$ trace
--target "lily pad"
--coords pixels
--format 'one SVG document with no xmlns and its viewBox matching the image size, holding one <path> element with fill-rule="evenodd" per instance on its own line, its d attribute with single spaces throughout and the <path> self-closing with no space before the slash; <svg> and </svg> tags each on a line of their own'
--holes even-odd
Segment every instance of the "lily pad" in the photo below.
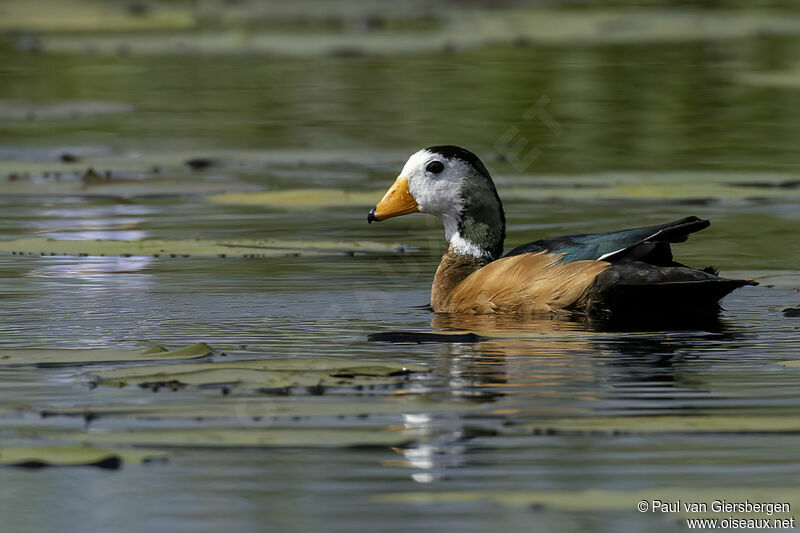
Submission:
<svg viewBox="0 0 800 533">
<path fill-rule="evenodd" d="M 560 419 L 524 425 L 519 427 L 532 432 L 597 433 L 714 433 L 800 433 L 800 419 L 793 416 L 718 415 L 690 415 L 684 416 L 667 415 L 663 416 L 595 417 Z"/>
<path fill-rule="evenodd" d="M 292 189 L 285 190 L 250 193 L 231 193 L 208 196 L 207 201 L 219 204 L 246 205 L 263 205 L 293 208 L 320 208 L 334 206 L 370 206 L 375 204 L 384 193 L 377 190 L 365 192 L 361 191 L 346 191 L 339 189 Z"/>
<path fill-rule="evenodd" d="M 237 428 L 224 427 L 220 428 L 185 429 L 162 429 L 110 432 L 64 432 L 53 436 L 61 440 L 80 442 L 91 445 L 118 445 L 163 448 L 240 448 L 295 447 L 319 448 L 334 447 L 373 446 L 387 447 L 404 445 L 419 439 L 419 435 L 407 430 L 343 428 L 299 428 L 295 429 L 277 428 Z"/>
<path fill-rule="evenodd" d="M 384 399 L 374 399 L 368 402 L 345 398 L 337 398 L 323 401 L 310 397 L 289 397 L 283 398 L 256 396 L 244 398 L 240 397 L 214 401 L 196 401 L 189 403 L 175 403 L 106 405 L 43 409 L 39 412 L 43 417 L 60 416 L 73 416 L 95 419 L 102 417 L 120 417 L 142 419 L 189 419 L 196 420 L 219 419 L 248 419 L 252 420 L 309 417 L 332 417 L 424 413 L 472 410 L 480 408 L 479 404 L 460 401 L 440 402 L 405 397 Z"/>
<path fill-rule="evenodd" d="M 498 189 L 502 197 L 509 200 L 543 200 L 552 199 L 577 200 L 615 200 L 620 199 L 661 200 L 721 200 L 736 201 L 772 198 L 800 197 L 800 188 L 782 186 L 796 180 L 796 176 L 785 174 L 756 174 L 744 173 L 736 174 L 717 172 L 620 172 L 587 175 L 537 176 L 527 176 L 505 180 L 500 179 Z"/>
<path fill-rule="evenodd" d="M 170 351 L 160 345 L 140 350 L 100 349 L 0 349 L 0 366 L 23 366 L 52 367 L 109 363 L 182 360 L 198 359 L 212 354 L 214 349 L 203 343 L 199 343 Z"/>
<path fill-rule="evenodd" d="M 343 388 L 357 388 L 394 385 L 404 382 L 409 374 L 429 372 L 428 368 L 420 365 L 362 362 L 331 358 L 301 359 L 297 358 L 206 363 L 191 363 L 180 365 L 159 365 L 117 369 L 93 373 L 97 384 L 115 386 L 137 385 L 157 390 L 163 387 L 175 389 L 190 386 L 210 388 L 239 388 L 269 392 L 285 392 L 295 388 L 308 388 L 313 393 L 322 393 L 326 387 Z"/>
<path fill-rule="evenodd" d="M 724 500 L 730 502 L 787 502 L 790 508 L 795 508 L 800 502 L 800 490 L 796 487 L 760 487 L 748 486 L 747 488 L 713 487 L 699 489 L 687 487 L 665 487 L 634 491 L 590 490 L 568 491 L 435 491 L 422 491 L 393 493 L 373 496 L 372 500 L 377 502 L 430 505 L 461 503 L 467 504 L 479 501 L 489 501 L 506 507 L 542 507 L 565 511 L 603 511 L 616 510 L 632 512 L 641 501 L 648 505 L 639 512 L 659 512 L 652 508 L 653 502 L 705 502 L 708 510 L 704 512 L 688 511 L 683 507 L 668 515 L 676 518 L 727 517 L 733 515 L 740 518 L 751 515 L 763 519 L 764 513 L 731 512 L 711 513 L 711 501 Z M 788 512 L 775 512 L 775 516 L 786 516 Z"/>
<path fill-rule="evenodd" d="M 171 172 L 167 175 L 153 170 L 142 171 L 142 162 L 136 168 L 120 159 L 103 166 L 102 161 L 94 158 L 82 163 L 92 165 L 76 171 L 73 164 L 54 162 L 30 162 L 8 161 L 0 163 L 0 171 L 7 169 L 8 173 L 3 181 L 0 196 L 67 197 L 96 198 L 126 200 L 141 198 L 161 198 L 179 196 L 195 196 L 219 193 L 223 191 L 256 191 L 261 187 L 231 179 L 227 181 L 195 178 Z M 114 168 L 113 172 L 94 169 Z"/>
<path fill-rule="evenodd" d="M 48 466 L 72 466 L 87 465 L 110 469 L 118 469 L 123 463 L 138 464 L 167 456 L 169 452 L 164 452 L 133 450 L 120 450 L 100 448 L 89 446 L 21 446 L 19 447 L 0 447 L 0 465 L 33 468 L 38 468 Z"/>
<path fill-rule="evenodd" d="M 43 256 L 54 255 L 105 256 L 151 256 L 164 258 L 187 257 L 235 257 L 258 258 L 301 254 L 306 255 L 327 255 L 339 253 L 368 252 L 388 252 L 407 249 L 402 244 L 371 241 L 335 241 L 257 240 L 242 240 L 216 241 L 195 239 L 175 240 L 163 240 L 151 239 L 135 241 L 107 240 L 62 240 L 46 238 L 28 238 L 0 242 L 0 251 L 13 254 Z"/>
</svg>

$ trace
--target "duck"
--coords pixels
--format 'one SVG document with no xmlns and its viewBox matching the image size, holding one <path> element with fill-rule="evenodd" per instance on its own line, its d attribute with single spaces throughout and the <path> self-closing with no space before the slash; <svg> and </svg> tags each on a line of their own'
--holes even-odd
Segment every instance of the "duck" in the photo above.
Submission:
<svg viewBox="0 0 800 533">
<path fill-rule="evenodd" d="M 438 145 L 422 149 L 411 155 L 393 184 L 367 215 L 368 224 L 414 213 L 432 214 L 443 222 L 447 246 L 433 278 L 429 307 L 434 313 L 464 314 L 640 316 L 644 314 L 719 313 L 720 300 L 735 289 L 757 283 L 751 280 L 722 278 L 714 267 L 693 268 L 674 261 L 670 244 L 686 241 L 691 234 L 709 227 L 710 221 L 692 216 L 662 224 L 594 234 L 577 234 L 547 238 L 518 246 L 504 254 L 506 220 L 502 202 L 490 173 L 478 156 L 464 148 L 452 145 Z"/>
</svg>

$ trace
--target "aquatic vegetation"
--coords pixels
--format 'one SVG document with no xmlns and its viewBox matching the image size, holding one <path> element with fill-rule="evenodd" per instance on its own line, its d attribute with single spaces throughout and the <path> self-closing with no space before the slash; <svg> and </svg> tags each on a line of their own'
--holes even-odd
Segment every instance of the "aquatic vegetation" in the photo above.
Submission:
<svg viewBox="0 0 800 533">
<path fill-rule="evenodd" d="M 169 350 L 161 346 L 156 346 L 140 350 L 98 349 L 0 349 L 0 367 L 7 366 L 25 366 L 48 367 L 111 363 L 138 362 L 159 362 L 198 359 L 211 355 L 214 350 L 203 342 L 177 349 Z"/>
<path fill-rule="evenodd" d="M 109 469 L 116 469 L 121 467 L 123 463 L 133 465 L 167 458 L 170 452 L 148 451 L 128 449 L 112 449 L 89 446 L 40 446 L 20 446 L 16 447 L 6 446 L 0 447 L 0 465 L 28 468 L 40 468 L 50 466 L 81 466 L 86 465 Z"/>
<path fill-rule="evenodd" d="M 46 238 L 29 238 L 10 241 L 0 241 L 0 252 L 22 255 L 51 256 L 58 255 L 89 256 L 99 257 L 106 256 L 149 256 L 161 258 L 214 257 L 218 258 L 235 257 L 253 258 L 292 255 L 324 255 L 363 252 L 393 252 L 406 249 L 403 245 L 392 243 L 381 243 L 369 241 L 354 242 L 324 241 L 241 240 L 213 241 L 194 239 L 176 240 L 172 241 L 153 239 L 134 241 L 112 240 L 70 240 Z"/>
<path fill-rule="evenodd" d="M 304 389 L 314 394 L 321 394 L 328 388 L 370 389 L 381 386 L 401 385 L 410 374 L 428 372 L 429 368 L 419 365 L 396 364 L 317 358 L 311 359 L 296 358 L 292 359 L 269 359 L 153 366 L 141 366 L 111 370 L 93 373 L 97 384 L 116 386 L 136 385 L 154 390 L 165 388 L 179 389 L 188 386 L 207 388 L 256 390 L 269 393 L 287 393 L 295 389 Z"/>
<path fill-rule="evenodd" d="M 379 495 L 372 497 L 373 501 L 424 505 L 467 504 L 482 501 L 489 501 L 498 505 L 510 507 L 532 507 L 556 510 L 591 511 L 631 510 L 639 502 L 643 501 L 649 504 L 655 500 L 662 502 L 707 502 L 707 508 L 704 512 L 692 511 L 679 505 L 677 510 L 667 516 L 675 520 L 689 516 L 694 518 L 719 516 L 719 512 L 713 513 L 710 503 L 714 501 L 745 502 L 789 502 L 789 508 L 800 503 L 800 492 L 795 487 L 762 487 L 736 488 L 724 487 L 684 488 L 663 487 L 651 489 L 620 491 L 610 490 L 539 491 L 530 490 L 466 491 L 420 491 Z M 762 517 L 764 513 L 740 512 L 732 514 L 738 517 L 755 516 Z M 777 515 L 785 517 L 789 514 L 782 509 Z M 648 508 L 641 512 L 657 512 Z"/>
</svg>

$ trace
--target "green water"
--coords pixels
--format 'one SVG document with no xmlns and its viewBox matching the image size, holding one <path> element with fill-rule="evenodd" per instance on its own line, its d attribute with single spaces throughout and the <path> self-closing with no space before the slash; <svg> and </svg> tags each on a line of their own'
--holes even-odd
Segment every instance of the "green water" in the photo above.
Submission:
<svg viewBox="0 0 800 533">
<path fill-rule="evenodd" d="M 636 512 L 639 491 L 701 491 L 710 501 L 724 488 L 753 486 L 773 492 L 795 486 L 800 469 L 797 430 L 759 432 L 745 425 L 733 432 L 560 431 L 532 431 L 529 427 L 564 418 L 653 416 L 795 417 L 800 404 L 800 372 L 777 363 L 800 358 L 798 319 L 783 316 L 782 307 L 800 305 L 798 264 L 800 87 L 744 83 L 745 74 L 797 69 L 800 37 L 767 35 L 732 39 L 614 44 L 496 44 L 454 51 L 296 56 L 23 52 L 11 36 L 0 49 L 0 101 L 104 101 L 133 105 L 132 112 L 0 120 L 0 238 L 47 237 L 62 239 L 251 239 L 379 241 L 404 243 L 409 251 L 261 258 L 0 256 L 0 348 L 134 348 L 204 342 L 234 358 L 330 358 L 423 365 L 432 372 L 412 377 L 402 388 L 330 391 L 320 396 L 294 389 L 292 402 L 363 402 L 363 412 L 325 416 L 223 420 L 225 427 L 408 429 L 418 437 L 406 446 L 327 447 L 323 441 L 291 447 L 201 449 L 180 445 L 165 462 L 125 466 L 117 472 L 97 468 L 1 469 L 3 531 L 143 531 L 425 529 L 464 531 L 549 529 L 563 531 L 627 530 L 682 531 L 687 527 L 673 515 Z M 548 235 L 617 229 L 696 215 L 712 219 L 712 227 L 675 248 L 677 257 L 692 265 L 719 265 L 725 275 L 753 277 L 762 282 L 726 297 L 719 323 L 672 329 L 609 331 L 591 324 L 545 320 L 463 320 L 435 317 L 423 309 L 443 244 L 440 224 L 419 214 L 368 227 L 365 216 L 372 202 L 326 207 L 216 204 L 192 188 L 211 183 L 217 190 L 325 188 L 377 192 L 387 188 L 410 152 L 439 142 L 464 145 L 479 153 L 495 176 L 509 222 L 507 248 Z M 82 418 L 38 416 L 50 407 L 237 401 L 267 411 L 285 396 L 188 388 L 177 392 L 89 386 L 89 368 L 0 368 L 0 408 L 23 409 L 0 415 L 0 445 L 37 444 L 37 432 L 71 429 L 91 432 L 205 426 L 209 421 L 102 417 L 86 425 Z M 69 185 L 89 166 L 153 184 L 146 194 L 49 193 L 55 171 Z M 367 342 L 367 335 L 384 330 L 473 329 L 493 338 L 480 343 L 402 344 Z M 576 182 L 639 178 L 644 188 L 653 175 L 679 191 L 664 198 L 639 193 L 616 199 L 580 197 Z M 576 511 L 553 505 L 509 505 L 485 495 L 474 501 L 432 500 L 437 493 L 568 493 L 578 502 Z M 680 187 L 697 182 L 725 183 L 727 173 L 757 185 L 750 197 L 732 197 L 721 184 L 716 195 L 680 199 Z M 402 414 L 371 414 L 373 402 L 423 400 L 454 408 Z M 631 494 L 628 506 L 599 510 L 580 504 L 587 489 Z M 195 172 L 182 163 L 191 157 L 211 157 L 215 165 Z M 555 197 L 512 194 L 512 188 L 535 189 L 545 182 Z M 403 493 L 426 493 L 431 501 L 402 501 Z M 58 161 L 62 152 L 76 155 L 74 164 Z"/>
</svg>

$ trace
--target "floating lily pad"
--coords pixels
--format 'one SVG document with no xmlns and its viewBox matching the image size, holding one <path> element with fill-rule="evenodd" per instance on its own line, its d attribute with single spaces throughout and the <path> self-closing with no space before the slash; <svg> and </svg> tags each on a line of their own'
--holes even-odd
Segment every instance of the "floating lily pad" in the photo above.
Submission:
<svg viewBox="0 0 800 533">
<path fill-rule="evenodd" d="M 82 163 L 93 165 L 76 171 L 74 164 L 54 162 L 0 162 L 0 171 L 8 169 L 4 179 L 0 175 L 0 196 L 69 197 L 96 198 L 128 200 L 138 198 L 159 198 L 181 196 L 213 195 L 222 191 L 259 191 L 259 186 L 240 182 L 234 179 L 224 181 L 209 179 L 191 178 L 187 176 L 163 175 L 152 170 L 143 171 L 141 161 L 137 168 L 118 160 L 106 166 L 96 159 L 90 161 Z M 114 167 L 113 171 L 95 170 Z"/>
<path fill-rule="evenodd" d="M 284 256 L 297 254 L 310 255 L 322 255 L 351 252 L 388 252 L 406 249 L 402 244 L 371 241 L 345 241 L 245 240 L 215 241 L 195 239 L 175 240 L 160 240 L 152 239 L 136 241 L 96 240 L 61 240 L 46 238 L 28 238 L 9 241 L 0 241 L 0 251 L 20 255 L 70 255 L 93 256 L 152 256 L 164 258 L 183 257 L 246 257 L 250 258 Z"/>
<path fill-rule="evenodd" d="M 478 404 L 458 401 L 442 402 L 408 398 L 373 399 L 368 402 L 346 398 L 334 398 L 324 401 L 309 397 L 233 397 L 215 401 L 196 401 L 189 403 L 167 404 L 160 402 L 156 404 L 136 404 L 106 405 L 43 409 L 39 413 L 44 417 L 58 416 L 79 417 L 93 419 L 104 417 L 120 417 L 142 419 L 190 419 L 194 420 L 221 419 L 248 419 L 252 420 L 305 417 L 332 417 L 422 413 L 471 410 L 479 408 Z"/>
<path fill-rule="evenodd" d="M 796 176 L 783 174 L 736 174 L 716 172 L 645 172 L 635 173 L 621 172 L 588 175 L 530 176 L 506 180 L 510 186 L 499 185 L 498 189 L 503 199 L 534 200 L 556 199 L 573 200 L 615 200 L 620 199 L 663 200 L 747 200 L 773 198 L 800 197 L 800 189 L 782 185 L 796 181 Z"/>
<path fill-rule="evenodd" d="M 312 448 L 366 446 L 401 446 L 419 439 L 419 435 L 407 430 L 344 428 L 298 428 L 294 429 L 278 428 L 237 428 L 224 427 L 220 428 L 185 429 L 163 429 L 109 432 L 64 432 L 53 436 L 61 440 L 80 442 L 92 445 L 118 445 L 163 448 L 227 448 L 304 447 Z"/>
<path fill-rule="evenodd" d="M 385 363 L 375 363 L 323 358 L 305 359 L 298 358 L 207 363 L 192 363 L 180 365 L 159 365 L 117 369 L 93 373 L 98 384 L 116 386 L 136 385 L 158 390 L 163 387 L 176 389 L 188 386 L 219 388 L 239 388 L 269 392 L 285 392 L 294 388 L 308 388 L 314 393 L 322 393 L 326 387 L 345 388 L 357 388 L 394 385 L 404 382 L 409 374 L 428 372 L 428 368 L 420 365 Z"/>
<path fill-rule="evenodd" d="M 800 287 L 800 271 L 786 270 L 739 270 L 735 271 L 726 271 L 725 276 L 730 278 L 741 279 L 752 279 L 758 281 L 760 285 L 768 287 L 791 288 L 796 288 Z M 789 260 L 793 260 L 792 254 L 797 252 L 793 250 L 787 250 L 785 255 Z"/>
<path fill-rule="evenodd" d="M 730 502 L 787 502 L 792 510 L 800 503 L 800 490 L 796 487 L 764 487 L 748 486 L 747 488 L 713 487 L 699 489 L 690 487 L 664 487 L 634 491 L 588 490 L 570 491 L 434 491 L 421 491 L 394 493 L 373 496 L 372 501 L 421 505 L 435 505 L 459 503 L 467 504 L 479 501 L 487 501 L 507 507 L 544 508 L 567 511 L 598 511 L 621 510 L 632 512 L 640 502 L 644 501 L 648 506 L 642 512 L 658 512 L 652 509 L 652 501 L 671 502 L 706 502 L 707 508 L 706 512 L 690 511 L 683 507 L 666 515 L 675 518 L 689 516 L 693 518 L 710 517 L 727 517 L 733 515 L 740 518 L 747 516 L 765 517 L 765 513 L 737 512 L 712 513 L 711 501 L 724 500 Z M 776 512 L 776 516 L 787 517 L 788 512 Z"/>
<path fill-rule="evenodd" d="M 199 343 L 171 351 L 161 346 L 156 346 L 141 350 L 98 349 L 0 349 L 0 366 L 25 366 L 48 367 L 110 363 L 156 361 L 187 360 L 205 357 L 213 353 L 213 349 L 204 343 Z"/>
<path fill-rule="evenodd" d="M 34 468 L 49 466 L 72 466 L 87 465 L 110 469 L 118 469 L 123 463 L 136 464 L 169 456 L 167 452 L 144 451 L 138 450 L 119 450 L 99 448 L 88 446 L 28 446 L 24 447 L 0 447 L 0 465 Z"/>
<path fill-rule="evenodd" d="M 667 415 L 663 416 L 596 417 L 561 419 L 519 426 L 529 431 L 538 432 L 593 433 L 679 433 L 688 432 L 695 433 L 747 433 L 751 432 L 764 433 L 800 433 L 800 419 L 793 416 L 716 415 L 690 415 L 684 416 Z"/>
<path fill-rule="evenodd" d="M 334 206 L 363 206 L 367 207 L 375 204 L 384 194 L 378 190 L 367 192 L 346 191 L 338 189 L 293 189 L 242 194 L 238 193 L 232 193 L 209 196 L 207 200 L 214 203 L 240 205 L 264 205 L 294 208 L 318 208 Z"/>
</svg>

